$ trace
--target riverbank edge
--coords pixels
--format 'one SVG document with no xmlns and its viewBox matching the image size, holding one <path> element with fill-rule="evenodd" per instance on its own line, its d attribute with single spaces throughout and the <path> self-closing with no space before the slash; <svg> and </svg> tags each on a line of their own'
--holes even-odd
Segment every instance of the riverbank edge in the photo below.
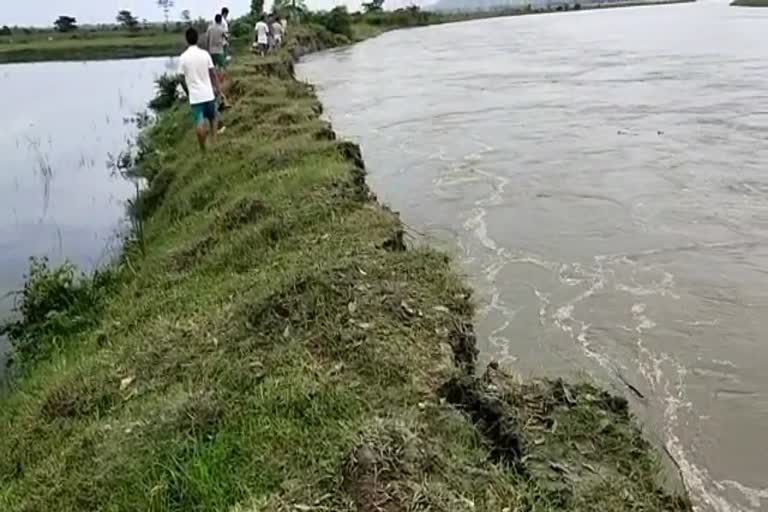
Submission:
<svg viewBox="0 0 768 512">
<path fill-rule="evenodd" d="M 74 44 L 70 45 L 65 41 L 56 46 L 51 46 L 48 42 L 42 41 L 40 45 L 26 44 L 13 48 L 5 48 L 0 45 L 0 64 L 14 64 L 38 62 L 65 61 L 85 61 L 100 60 L 133 59 L 156 57 L 164 57 L 177 55 L 184 49 L 181 42 L 182 35 L 178 35 L 177 40 L 169 41 L 167 37 L 157 38 L 147 38 L 144 42 L 134 41 L 127 43 L 124 39 L 113 44 L 104 44 L 97 38 L 87 41 L 95 44 L 84 44 L 83 40 L 76 40 Z"/>
<path fill-rule="evenodd" d="M 118 283 L 96 325 L 58 339 L 59 353 L 32 368 L 0 406 L 4 436 L 0 441 L 0 504 L 4 510 L 68 509 L 217 510 L 369 510 L 385 505 L 395 511 L 417 502 L 441 510 L 627 510 L 690 510 L 686 500 L 663 491 L 657 458 L 627 410 L 627 403 L 588 384 L 572 385 L 559 380 L 522 383 L 494 365 L 478 379 L 470 293 L 447 257 L 428 248 L 408 248 L 399 216 L 379 204 L 367 186 L 360 148 L 336 139 L 311 88 L 294 80 L 295 59 L 330 46 L 309 29 L 297 30 L 284 54 L 264 59 L 245 57 L 232 69 L 229 92 L 235 108 L 225 117 L 229 129 L 221 145 L 203 157 L 196 153 L 185 106 L 179 105 L 161 115 L 144 134 L 130 172 L 148 180 L 150 186 L 132 203 L 135 230 L 116 269 Z"/>
<path fill-rule="evenodd" d="M 39 62 L 62 61 L 82 61 L 149 58 L 154 57 L 168 57 L 178 55 L 183 49 L 182 42 L 170 42 L 167 37 L 152 37 L 128 43 L 124 40 L 111 44 L 102 44 L 101 39 L 97 37 L 87 40 L 90 44 L 85 44 L 83 40 L 73 40 L 71 45 L 66 40 L 55 46 L 51 46 L 49 42 L 42 40 L 37 44 L 25 44 L 12 48 L 6 48 L 0 44 L 0 65 Z M 356 23 L 353 27 L 354 41 L 360 41 L 387 31 L 431 25 L 500 17 L 566 12 L 596 10 L 629 7 L 654 6 L 695 2 L 697 0 L 654 0 L 646 2 L 633 0 L 582 6 L 578 9 L 563 10 L 551 9 L 493 9 L 485 11 L 439 12 L 428 13 L 434 18 L 426 24 L 407 27 L 392 25 L 370 25 L 366 23 Z M 737 0 L 731 5 L 753 5 L 760 0 Z M 181 41 L 182 35 L 177 38 Z"/>
<path fill-rule="evenodd" d="M 734 0 L 730 5 L 732 6 L 745 7 L 768 7 L 768 0 Z"/>
</svg>

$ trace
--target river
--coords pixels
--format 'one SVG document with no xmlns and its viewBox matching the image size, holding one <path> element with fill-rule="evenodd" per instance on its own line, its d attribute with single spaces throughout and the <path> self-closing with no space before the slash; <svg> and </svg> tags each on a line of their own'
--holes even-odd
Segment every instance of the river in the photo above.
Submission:
<svg viewBox="0 0 768 512">
<path fill-rule="evenodd" d="M 111 155 L 116 157 L 137 135 L 136 115 L 145 111 L 154 91 L 154 78 L 173 67 L 168 57 L 136 60 L 18 64 L 0 66 L 0 95 L 3 99 L 3 128 L 0 132 L 0 307 L 0 319 L 7 317 L 13 305 L 13 298 L 7 294 L 20 287 L 31 256 L 48 256 L 54 264 L 69 259 L 86 271 L 108 259 L 119 240 L 118 232 L 125 214 L 125 201 L 136 192 L 133 184 L 115 175 L 108 164 Z M 8 344 L 0 338 L 0 381 L 5 368 L 4 359 Z"/>
<path fill-rule="evenodd" d="M 698 511 L 768 511 L 768 191 L 768 44 L 768 10 L 737 8 L 710 2 L 503 18 L 393 32 L 355 46 L 307 57 L 298 69 L 301 76 L 315 84 L 338 133 L 361 144 L 370 173 L 369 182 L 381 200 L 399 211 L 411 229 L 454 253 L 477 291 L 479 336 L 483 358 L 500 360 L 523 375 L 588 375 L 631 399 L 647 430 L 677 461 Z"/>
</svg>

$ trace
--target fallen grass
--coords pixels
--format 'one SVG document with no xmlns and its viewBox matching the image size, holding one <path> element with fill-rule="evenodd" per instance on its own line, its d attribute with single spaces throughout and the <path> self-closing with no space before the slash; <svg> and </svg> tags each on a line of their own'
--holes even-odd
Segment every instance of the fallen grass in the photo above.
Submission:
<svg viewBox="0 0 768 512">
<path fill-rule="evenodd" d="M 149 186 L 132 210 L 143 223 L 143 242 L 128 241 L 96 324 L 88 323 L 59 337 L 50 355 L 27 367 L 0 404 L 0 510 L 11 512 L 51 510 L 180 511 L 436 510 L 440 511 L 687 510 L 687 504 L 662 491 L 657 460 L 624 410 L 604 412 L 605 395 L 579 387 L 555 401 L 553 389 L 536 395 L 529 387 L 509 388 L 499 395 L 499 383 L 471 378 L 475 355 L 470 294 L 444 255 L 427 248 L 405 249 L 399 217 L 374 201 L 365 183 L 359 149 L 339 140 L 318 116 L 320 108 L 311 88 L 291 79 L 291 58 L 286 54 L 265 60 L 242 56 L 233 68 L 226 136 L 205 155 L 197 151 L 186 106 L 175 105 L 144 133 L 135 173 L 148 180 Z M 466 387 L 500 415 L 478 415 L 476 406 L 449 390 Z M 296 53 L 320 46 L 308 28 L 287 46 Z M 572 443 L 592 451 L 576 457 Z M 535 471 L 534 458 L 541 459 L 545 473 Z M 581 478 L 587 463 L 596 470 Z M 548 473 L 562 465 L 555 479 Z"/>
</svg>

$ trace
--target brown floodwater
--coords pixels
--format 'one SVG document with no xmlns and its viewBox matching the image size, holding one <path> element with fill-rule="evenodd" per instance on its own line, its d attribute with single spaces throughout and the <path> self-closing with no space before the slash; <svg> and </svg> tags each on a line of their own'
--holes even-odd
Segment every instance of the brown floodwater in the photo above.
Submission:
<svg viewBox="0 0 768 512">
<path fill-rule="evenodd" d="M 477 291 L 479 333 L 483 358 L 500 360 L 524 375 L 588 375 L 631 399 L 647 430 L 675 459 L 699 511 L 768 511 L 768 92 L 768 10 L 736 8 L 712 1 L 689 4 L 503 18 L 393 32 L 355 46 L 308 57 L 298 68 L 300 75 L 315 84 L 337 132 L 361 144 L 370 173 L 369 182 L 382 201 L 400 211 L 409 228 L 452 252 Z"/>
</svg>

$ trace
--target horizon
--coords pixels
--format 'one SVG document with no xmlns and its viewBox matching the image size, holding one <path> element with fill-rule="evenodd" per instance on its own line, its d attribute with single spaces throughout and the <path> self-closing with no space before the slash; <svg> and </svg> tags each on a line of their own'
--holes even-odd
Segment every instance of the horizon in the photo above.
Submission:
<svg viewBox="0 0 768 512">
<path fill-rule="evenodd" d="M 13 3 L 5 6 L 0 17 L 0 26 L 45 28 L 53 26 L 53 22 L 61 15 L 71 16 L 77 19 L 79 25 L 115 24 L 115 15 L 121 10 L 128 10 L 139 19 L 151 22 L 164 22 L 163 10 L 157 6 L 157 0 L 116 0 L 100 2 L 95 6 L 93 0 L 68 0 L 66 8 L 60 8 L 60 0 L 31 0 L 27 4 Z M 245 14 L 250 10 L 250 0 L 176 0 L 174 8 L 170 10 L 170 19 L 178 22 L 182 11 L 189 10 L 193 20 L 202 17 L 206 19 L 211 18 L 225 6 L 230 9 L 232 18 L 236 18 Z M 345 5 L 352 11 L 361 9 L 362 0 L 308 0 L 306 5 L 313 10 L 327 10 L 340 5 Z M 427 2 L 422 1 L 398 0 L 387 0 L 385 6 L 395 8 L 415 4 L 424 6 Z M 265 10 L 271 9 L 272 1 L 266 0 Z"/>
</svg>

